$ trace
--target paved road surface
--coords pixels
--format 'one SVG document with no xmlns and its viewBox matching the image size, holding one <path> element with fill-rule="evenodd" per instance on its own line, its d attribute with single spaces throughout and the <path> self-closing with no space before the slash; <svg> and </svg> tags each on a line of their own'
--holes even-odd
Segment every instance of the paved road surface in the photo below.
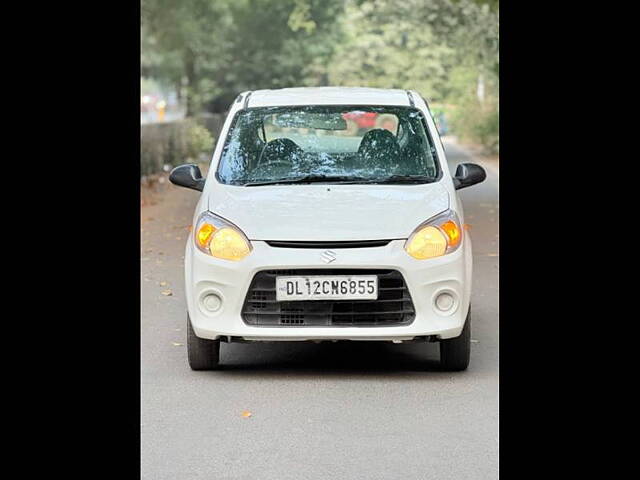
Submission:
<svg viewBox="0 0 640 480">
<path fill-rule="evenodd" d="M 390 479 L 485 480 L 498 478 L 498 165 L 485 161 L 488 177 L 484 183 L 461 191 L 474 248 L 473 322 L 471 367 L 464 373 L 438 372 L 438 344 L 394 345 L 372 343 L 306 344 L 221 344 L 221 359 L 226 369 L 215 372 L 192 372 L 187 365 L 183 273 L 184 246 L 198 193 L 170 186 L 160 202 L 142 208 L 141 321 L 141 472 L 144 480 L 239 479 Z M 445 143 L 450 165 L 475 160 L 452 141 Z M 250 419 L 241 417 L 243 409 L 252 412 Z"/>
</svg>

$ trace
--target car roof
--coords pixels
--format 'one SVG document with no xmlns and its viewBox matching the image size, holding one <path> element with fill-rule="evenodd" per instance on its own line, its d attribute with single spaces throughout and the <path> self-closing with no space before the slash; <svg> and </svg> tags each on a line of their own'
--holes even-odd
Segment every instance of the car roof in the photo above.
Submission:
<svg viewBox="0 0 640 480">
<path fill-rule="evenodd" d="M 288 105 L 385 105 L 408 106 L 412 105 L 413 100 L 407 90 L 354 87 L 300 87 L 298 88 L 268 89 L 245 92 L 243 98 L 245 107 L 283 106 Z M 250 94 L 247 100 L 246 94 Z"/>
</svg>

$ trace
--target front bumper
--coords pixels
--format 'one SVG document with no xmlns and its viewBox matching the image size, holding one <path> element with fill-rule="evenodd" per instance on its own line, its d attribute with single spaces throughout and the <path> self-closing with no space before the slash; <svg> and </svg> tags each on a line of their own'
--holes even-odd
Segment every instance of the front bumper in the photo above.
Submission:
<svg viewBox="0 0 640 480">
<path fill-rule="evenodd" d="M 415 260 L 404 251 L 404 240 L 394 240 L 384 247 L 335 249 L 337 260 L 327 265 L 320 258 L 325 249 L 281 248 L 272 247 L 262 241 L 252 241 L 253 252 L 240 262 L 226 261 L 209 256 L 194 248 L 192 236 L 188 238 L 185 259 L 185 276 L 188 312 L 197 337 L 212 339 L 227 337 L 266 341 L 279 340 L 409 340 L 419 336 L 434 336 L 440 339 L 456 337 L 461 333 L 469 306 L 472 263 L 470 237 L 465 235 L 462 246 L 451 254 L 428 260 Z M 241 317 L 242 307 L 252 279 L 260 270 L 299 269 L 304 268 L 322 269 L 351 268 L 397 270 L 403 275 L 413 301 L 416 314 L 412 324 L 400 326 L 369 327 L 295 326 L 271 327 L 247 325 Z M 434 306 L 435 297 L 443 291 L 452 292 L 457 300 L 454 308 L 445 314 L 439 312 Z M 207 312 L 200 299 L 208 293 L 216 293 L 222 300 L 221 307 L 214 313 Z"/>
</svg>

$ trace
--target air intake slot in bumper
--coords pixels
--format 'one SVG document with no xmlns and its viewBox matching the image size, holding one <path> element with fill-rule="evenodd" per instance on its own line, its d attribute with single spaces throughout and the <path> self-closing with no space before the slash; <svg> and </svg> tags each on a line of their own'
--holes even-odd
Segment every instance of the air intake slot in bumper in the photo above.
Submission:
<svg viewBox="0 0 640 480">
<path fill-rule="evenodd" d="M 259 272 L 254 276 L 243 305 L 242 318 L 246 324 L 256 326 L 302 327 L 307 326 L 344 326 L 349 327 L 398 326 L 411 324 L 415 317 L 415 310 L 408 289 L 400 272 L 393 270 L 350 269 L 291 269 L 287 270 L 270 270 Z M 379 284 L 377 300 L 310 300 L 277 302 L 275 286 L 277 276 L 304 275 L 377 275 Z"/>
</svg>

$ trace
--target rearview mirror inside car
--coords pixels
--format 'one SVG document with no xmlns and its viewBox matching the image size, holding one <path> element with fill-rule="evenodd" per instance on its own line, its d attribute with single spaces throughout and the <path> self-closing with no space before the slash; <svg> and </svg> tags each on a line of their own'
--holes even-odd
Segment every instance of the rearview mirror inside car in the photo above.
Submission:
<svg viewBox="0 0 640 480">
<path fill-rule="evenodd" d="M 278 114 L 273 116 L 273 124 L 279 127 L 290 128 L 307 128 L 323 130 L 347 130 L 347 125 L 346 120 L 338 113 L 314 113 L 301 111 L 303 112 L 294 112 Z"/>
</svg>

